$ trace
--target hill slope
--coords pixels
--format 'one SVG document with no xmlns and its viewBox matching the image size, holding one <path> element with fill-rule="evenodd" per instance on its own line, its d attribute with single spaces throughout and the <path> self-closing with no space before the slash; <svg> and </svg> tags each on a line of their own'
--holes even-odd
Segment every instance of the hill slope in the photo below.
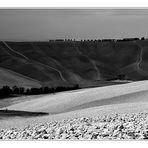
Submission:
<svg viewBox="0 0 148 148">
<path fill-rule="evenodd" d="M 38 112 L 47 112 L 51 114 L 55 114 L 65 112 L 77 110 L 87 108 L 97 107 L 106 105 L 115 104 L 130 103 L 137 102 L 141 102 L 148 101 L 148 81 L 141 81 L 139 82 L 135 82 L 127 84 L 109 86 L 103 87 L 93 88 L 76 91 L 66 92 L 60 93 L 56 95 L 50 95 L 42 96 L 36 99 L 32 99 L 21 102 L 10 106 L 8 109 L 13 110 L 31 111 Z"/>
<path fill-rule="evenodd" d="M 28 77 L 25 77 L 25 76 L 15 72 L 8 70 L 9 69 L 0 68 L 0 87 L 2 87 L 6 85 L 12 87 L 15 85 L 16 86 L 29 88 L 28 87 L 32 88 L 30 87 L 41 87 L 41 85 L 39 81 L 32 79 Z"/>
<path fill-rule="evenodd" d="M 119 78 L 123 79 L 138 80 L 144 80 L 148 78 L 148 62 L 147 58 L 148 46 L 148 40 L 137 40 L 133 41 L 123 41 L 119 42 L 111 41 L 104 42 L 94 41 L 65 41 L 43 42 L 0 42 L 0 67 L 5 68 L 36 80 L 42 82 L 42 85 L 48 85 L 50 86 L 55 84 L 59 85 L 64 84 L 70 84 L 77 83 L 82 84 L 93 83 L 99 80 L 109 80 Z"/>
<path fill-rule="evenodd" d="M 135 82 L 127 84 L 118 85 L 86 89 L 68 92 L 64 92 L 54 95 L 50 95 L 40 96 L 35 99 L 35 97 L 29 98 L 24 98 L 22 102 L 19 101 L 7 107 L 10 110 L 29 111 L 33 111 L 37 112 L 41 111 L 50 113 L 50 115 L 44 117 L 24 118 L 13 118 L 8 118 L 1 120 L 0 128 L 21 127 L 27 126 L 33 124 L 43 123 L 56 120 L 61 120 L 82 117 L 89 117 L 101 115 L 109 115 L 119 113 L 129 113 L 144 112 L 148 110 L 148 81 L 141 81 L 139 82 Z"/>
</svg>

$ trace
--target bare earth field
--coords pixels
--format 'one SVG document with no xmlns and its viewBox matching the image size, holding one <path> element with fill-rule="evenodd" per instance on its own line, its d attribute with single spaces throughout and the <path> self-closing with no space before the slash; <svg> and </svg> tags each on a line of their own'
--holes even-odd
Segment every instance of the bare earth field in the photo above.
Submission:
<svg viewBox="0 0 148 148">
<path fill-rule="evenodd" d="M 8 104 L 7 101 L 9 99 L 5 99 L 0 103 L 2 104 L 6 103 L 6 107 L 1 105 L 1 109 L 4 110 L 6 109 L 11 110 L 31 112 L 38 112 L 49 113 L 49 115 L 41 117 L 18 117 L 16 116 L 12 118 L 5 118 L 1 121 L 0 128 L 19 127 L 17 126 L 23 127 L 29 124 L 51 121 L 56 120 L 61 120 L 71 118 L 83 117 L 88 116 L 96 115 L 122 113 L 127 112 L 127 113 L 131 112 L 148 111 L 148 81 L 137 81 L 139 82 L 134 82 L 126 84 L 107 86 L 103 87 L 83 89 L 79 90 L 66 92 L 58 93 L 54 95 L 48 95 L 32 96 L 19 98 L 19 102 L 17 98 L 12 98 L 12 104 Z"/>
</svg>

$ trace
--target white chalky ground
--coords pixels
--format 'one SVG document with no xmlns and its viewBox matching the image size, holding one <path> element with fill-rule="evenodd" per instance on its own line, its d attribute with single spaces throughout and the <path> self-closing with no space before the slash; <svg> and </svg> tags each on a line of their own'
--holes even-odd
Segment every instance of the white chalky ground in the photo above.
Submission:
<svg viewBox="0 0 148 148">
<path fill-rule="evenodd" d="M 60 139 L 79 140 L 89 140 L 94 139 L 98 140 L 105 139 L 147 139 L 148 125 L 148 81 L 140 81 L 133 83 L 118 85 L 96 88 L 87 89 L 71 92 L 64 92 L 60 94 L 54 95 L 48 95 L 40 97 L 36 99 L 27 100 L 13 105 L 8 107 L 8 109 L 12 109 L 30 111 L 45 111 L 50 113 L 54 112 L 59 114 L 50 115 L 42 117 L 26 118 L 13 118 L 0 121 L 0 138 L 3 139 L 52 139 L 56 140 Z"/>
<path fill-rule="evenodd" d="M 48 122 L 44 124 L 40 124 L 32 126 L 28 126 L 22 129 L 13 128 L 8 130 L 0 130 L 0 139 L 10 140 L 11 139 L 24 140 L 22 139 L 29 140 L 41 140 L 45 139 L 54 140 L 131 140 L 135 139 L 138 140 L 148 139 L 148 113 L 134 113 L 132 114 L 120 114 L 99 116 L 93 117 L 77 118 L 73 119 L 63 120 L 59 122 L 55 121 L 51 122 Z"/>
</svg>

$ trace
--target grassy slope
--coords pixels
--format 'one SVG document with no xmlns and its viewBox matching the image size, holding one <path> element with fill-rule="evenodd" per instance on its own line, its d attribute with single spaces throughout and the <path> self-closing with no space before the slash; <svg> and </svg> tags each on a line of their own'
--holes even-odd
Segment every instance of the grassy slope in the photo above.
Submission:
<svg viewBox="0 0 148 148">
<path fill-rule="evenodd" d="M 5 46 L 3 45 L 5 44 L 0 43 L 0 67 L 5 68 L 20 74 L 25 76 L 36 80 L 39 81 L 43 82 L 53 80 L 59 80 L 59 76 L 57 72 L 51 69 L 46 67 L 39 63 L 35 62 L 34 61 L 25 59 L 21 56 L 10 50 Z"/>
<path fill-rule="evenodd" d="M 28 87 L 26 88 L 31 87 L 39 87 L 41 86 L 39 82 L 39 81 L 34 80 L 28 77 L 26 77 L 18 73 L 2 68 L 0 68 L 0 87 L 4 86 L 5 85 L 11 86 L 11 87 L 15 85 L 21 87 Z"/>
<path fill-rule="evenodd" d="M 6 42 L 13 50 L 18 52 L 30 59 L 28 61 L 17 55 L 11 52 L 5 46 L 1 44 L 0 48 L 2 51 L 2 56 L 0 53 L 0 57 L 8 57 L 10 58 L 5 58 L 0 62 L 0 66 L 4 67 L 9 68 L 15 71 L 38 80 L 44 82 L 49 85 L 57 83 L 66 83 L 61 80 L 60 75 L 57 71 L 52 69 L 53 68 L 57 69 L 61 73 L 62 77 L 66 80 L 67 83 L 77 83 L 82 84 L 80 83 L 86 84 L 89 80 L 93 85 L 95 80 L 102 80 L 111 79 L 116 77 L 120 74 L 124 74 L 127 79 L 138 80 L 148 79 L 147 60 L 147 54 L 148 40 L 140 41 L 120 42 Z M 140 64 L 140 69 L 138 66 L 138 61 L 142 49 L 142 61 Z M 13 63 L 16 61 L 17 65 L 16 67 Z"/>
</svg>

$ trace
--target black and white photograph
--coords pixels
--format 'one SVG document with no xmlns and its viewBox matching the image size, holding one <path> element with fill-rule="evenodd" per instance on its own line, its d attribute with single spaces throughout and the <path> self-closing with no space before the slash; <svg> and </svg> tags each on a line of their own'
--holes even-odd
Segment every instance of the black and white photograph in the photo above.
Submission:
<svg viewBox="0 0 148 148">
<path fill-rule="evenodd" d="M 0 141 L 11 140 L 29 140 L 66 141 L 100 141 L 105 140 L 109 141 L 124 140 L 148 140 L 148 8 L 99 8 L 1 8 L 0 11 Z"/>
</svg>

